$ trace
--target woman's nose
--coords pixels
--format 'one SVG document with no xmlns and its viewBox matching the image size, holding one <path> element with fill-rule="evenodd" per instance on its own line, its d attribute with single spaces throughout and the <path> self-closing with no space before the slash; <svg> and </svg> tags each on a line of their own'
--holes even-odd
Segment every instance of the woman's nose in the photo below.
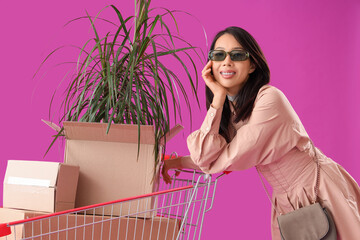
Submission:
<svg viewBox="0 0 360 240">
<path fill-rule="evenodd" d="M 231 59 L 229 54 L 227 54 L 225 58 L 226 59 L 224 59 L 222 64 L 225 65 L 231 65 L 233 63 Z"/>
</svg>

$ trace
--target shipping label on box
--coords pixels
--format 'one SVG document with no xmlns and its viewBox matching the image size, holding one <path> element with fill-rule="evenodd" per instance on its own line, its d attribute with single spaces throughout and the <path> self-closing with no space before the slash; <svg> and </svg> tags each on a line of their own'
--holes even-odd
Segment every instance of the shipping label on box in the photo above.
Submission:
<svg viewBox="0 0 360 240">
<path fill-rule="evenodd" d="M 74 208 L 79 172 L 79 167 L 55 162 L 33 161 L 13 160 L 9 160 L 7 166 L 4 182 L 3 197 L 3 206 L 7 208 L 13 208 L 47 212 L 55 212 Z"/>
</svg>

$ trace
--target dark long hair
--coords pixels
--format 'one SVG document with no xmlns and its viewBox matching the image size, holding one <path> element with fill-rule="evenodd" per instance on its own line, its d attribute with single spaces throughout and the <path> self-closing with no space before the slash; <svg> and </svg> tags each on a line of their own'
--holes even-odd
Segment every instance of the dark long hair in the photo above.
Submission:
<svg viewBox="0 0 360 240">
<path fill-rule="evenodd" d="M 227 28 L 224 30 L 217 33 L 211 45 L 210 50 L 214 49 L 216 41 L 225 34 L 231 34 L 241 45 L 244 49 L 249 52 L 251 63 L 255 66 L 255 70 L 249 76 L 249 77 L 243 86 L 239 91 L 235 97 L 235 109 L 236 117 L 234 121 L 236 123 L 248 119 L 251 115 L 256 97 L 260 88 L 270 82 L 270 71 L 265 58 L 257 42 L 248 32 L 241 28 L 233 26 Z M 224 103 L 219 132 L 229 143 L 230 137 L 228 128 L 231 116 L 230 104 L 227 98 Z M 213 94 L 210 89 L 206 86 L 206 104 L 208 110 L 213 99 Z"/>
</svg>

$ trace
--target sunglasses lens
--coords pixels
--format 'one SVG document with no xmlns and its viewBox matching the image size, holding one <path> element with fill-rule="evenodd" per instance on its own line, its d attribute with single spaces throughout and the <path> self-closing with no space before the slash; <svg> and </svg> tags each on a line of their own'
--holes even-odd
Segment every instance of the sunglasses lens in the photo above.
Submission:
<svg viewBox="0 0 360 240">
<path fill-rule="evenodd" d="M 209 59 L 213 61 L 223 61 L 226 57 L 226 53 L 225 51 L 217 50 L 213 50 L 215 51 L 211 51 L 209 54 Z"/>
<path fill-rule="evenodd" d="M 229 53 L 230 57 L 232 61 L 242 61 L 246 60 L 249 56 L 249 53 L 245 51 L 239 50 L 234 50 L 230 52 Z M 213 50 L 209 52 L 209 59 L 213 61 L 222 61 L 226 58 L 227 52 L 226 52 L 222 50 Z"/>
<path fill-rule="evenodd" d="M 235 51 L 231 51 L 230 54 L 231 60 L 236 61 L 243 61 L 247 59 L 248 57 L 248 53 L 245 51 L 239 51 L 233 50 Z"/>
</svg>

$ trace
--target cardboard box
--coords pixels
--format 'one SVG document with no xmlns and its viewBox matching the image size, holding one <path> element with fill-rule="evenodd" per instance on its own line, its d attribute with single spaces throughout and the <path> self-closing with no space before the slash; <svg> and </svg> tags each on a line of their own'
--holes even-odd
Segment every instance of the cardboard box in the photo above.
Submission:
<svg viewBox="0 0 360 240">
<path fill-rule="evenodd" d="M 3 195 L 3 206 L 7 208 L 13 208 L 47 212 L 56 212 L 74 208 L 76 192 L 79 174 L 79 167 L 55 162 L 33 161 L 9 160 L 7 166 L 4 182 Z"/>
<path fill-rule="evenodd" d="M 132 218 L 114 218 L 99 216 L 67 214 L 40 221 L 34 221 L 16 226 L 15 229 L 11 226 L 11 235 L 8 235 L 8 240 L 19 239 L 23 237 L 30 237 L 38 235 L 42 233 L 43 237 L 30 238 L 35 240 L 64 239 L 72 240 L 83 239 L 163 239 L 175 239 L 179 231 L 180 221 L 176 219 L 156 217 L 150 219 Z M 5 223 L 41 216 L 42 213 L 17 210 L 13 209 L 0 208 L 0 223 Z M 5 237 L 0 237 L 0 240 L 6 239 Z"/>
<path fill-rule="evenodd" d="M 140 150 L 138 158 L 138 126 L 127 124 L 112 124 L 108 133 L 106 131 L 108 123 L 63 122 L 65 133 L 66 142 L 65 153 L 65 162 L 72 165 L 76 165 L 80 167 L 80 171 L 79 182 L 75 206 L 80 207 L 120 199 L 136 196 L 153 192 L 158 190 L 159 165 L 155 169 L 154 158 L 154 151 L 155 139 L 153 126 L 145 125 L 141 125 Z M 177 125 L 161 140 L 160 145 L 163 144 L 177 134 L 184 127 Z M 144 201 L 136 208 L 132 208 L 129 213 L 145 211 L 149 208 L 149 204 Z M 43 121 L 58 132 L 60 128 L 52 123 L 45 121 Z M 114 207 L 113 214 L 119 213 L 119 207 Z M 121 211 L 126 211 L 127 207 L 124 203 Z M 110 209 L 105 209 L 105 214 L 110 215 Z M 150 217 L 149 212 L 143 216 Z M 103 214 L 101 209 L 96 213 Z M 152 201 L 150 205 L 156 204 Z"/>
</svg>

